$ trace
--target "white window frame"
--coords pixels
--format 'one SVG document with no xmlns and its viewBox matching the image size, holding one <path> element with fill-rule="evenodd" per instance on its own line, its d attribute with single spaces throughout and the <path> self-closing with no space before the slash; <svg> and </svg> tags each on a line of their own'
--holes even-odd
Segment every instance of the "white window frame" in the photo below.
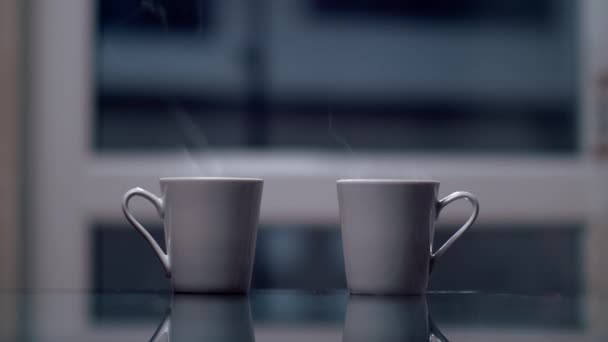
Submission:
<svg viewBox="0 0 608 342">
<path fill-rule="evenodd" d="M 191 174 L 190 162 L 181 156 L 161 153 L 97 155 L 93 153 L 91 131 L 93 123 L 93 1 L 61 0 L 31 0 L 29 8 L 28 28 L 29 76 L 29 117 L 27 121 L 30 215 L 26 244 L 29 257 L 26 278 L 30 287 L 52 289 L 87 289 L 91 287 L 88 270 L 90 264 L 89 243 L 90 223 L 97 221 L 123 222 L 119 203 L 124 192 L 131 187 L 140 186 L 158 192 L 158 177 L 169 175 Z M 348 170 L 358 170 L 374 164 L 374 176 L 400 176 L 398 170 L 425 171 L 424 176 L 442 180 L 441 194 L 465 189 L 478 194 L 481 204 L 479 223 L 499 223 L 539 222 L 557 226 L 564 222 L 587 222 L 593 203 L 589 195 L 601 182 L 602 174 L 592 152 L 598 133 L 594 133 L 597 108 L 596 76 L 599 70 L 606 68 L 608 53 L 600 32 L 608 33 L 605 3 L 600 0 L 580 0 L 585 25 L 582 29 L 581 123 L 582 151 L 577 157 L 529 156 L 498 157 L 489 155 L 392 154 L 360 155 L 356 158 L 329 153 L 254 152 L 232 151 L 213 155 L 213 159 L 221 162 L 226 173 L 231 175 L 264 177 L 265 184 L 261 222 L 267 223 L 337 225 L 337 207 L 334 181 Z M 81 300 L 68 304 L 80 310 L 61 311 L 62 315 L 71 313 L 74 324 L 96 330 L 86 320 L 87 301 Z M 462 218 L 457 213 L 447 212 L 442 221 L 455 223 Z M 146 221 L 157 220 L 151 209 L 142 209 L 141 218 Z M 47 328 L 52 330 L 52 310 L 45 311 L 43 302 L 40 315 L 49 319 Z M 607 283 L 601 275 L 584 283 L 592 289 L 596 283 Z M 598 243 L 587 242 L 590 256 L 599 248 Z"/>
</svg>

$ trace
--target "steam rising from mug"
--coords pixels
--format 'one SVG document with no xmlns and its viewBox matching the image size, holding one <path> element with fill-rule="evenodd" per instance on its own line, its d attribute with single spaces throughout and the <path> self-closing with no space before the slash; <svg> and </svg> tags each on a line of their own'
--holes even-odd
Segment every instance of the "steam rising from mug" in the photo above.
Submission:
<svg viewBox="0 0 608 342">
<path fill-rule="evenodd" d="M 380 156 L 371 156 L 367 158 L 358 158 L 356 153 L 348 141 L 335 127 L 335 122 L 333 112 L 328 109 L 328 132 L 332 139 L 344 148 L 348 153 L 349 162 L 338 178 L 347 179 L 370 178 L 394 178 L 427 179 L 431 178 L 426 172 L 422 172 L 413 165 L 407 165 L 407 169 L 403 169 L 403 163 L 395 162 L 394 158 L 388 158 Z M 368 160 L 371 158 L 376 159 L 372 161 Z"/>
<path fill-rule="evenodd" d="M 211 147 L 205 133 L 198 126 L 186 109 L 183 108 L 175 98 L 169 99 L 168 111 L 174 118 L 177 124 L 179 130 L 185 141 L 183 151 L 191 162 L 195 170 L 196 176 L 220 176 L 224 174 L 224 170 L 220 162 L 208 152 L 204 154 L 204 161 L 195 156 L 192 150 L 200 151 L 211 152 Z M 151 0 L 142 0 L 136 10 L 130 15 L 125 23 L 128 26 L 137 27 L 141 25 L 151 25 L 161 29 L 165 33 L 169 32 L 169 26 L 167 16 L 167 11 L 164 4 L 160 2 Z M 106 44 L 106 48 L 109 52 L 108 58 L 120 59 L 120 55 L 117 55 L 111 45 Z"/>
<path fill-rule="evenodd" d="M 351 146 L 348 142 L 346 138 L 341 135 L 334 127 L 334 120 L 332 111 L 328 109 L 328 132 L 332 139 L 345 148 L 348 153 L 348 156 L 351 161 L 356 159 L 355 154 Z M 340 175 L 340 178 L 361 178 L 361 171 L 359 165 L 352 163 L 353 167 L 343 171 L 344 175 Z"/>
<path fill-rule="evenodd" d="M 220 162 L 211 152 L 211 147 L 205 133 L 198 126 L 189 113 L 176 99 L 172 99 L 168 110 L 175 119 L 179 129 L 186 142 L 183 151 L 193 165 L 198 175 L 203 176 L 221 176 L 225 174 L 224 168 Z M 350 162 L 339 178 L 358 178 L 367 177 L 385 178 L 391 174 L 398 178 L 410 177 L 415 178 L 428 178 L 416 171 L 413 166 L 408 166 L 408 170 L 399 170 L 389 159 L 369 161 L 364 163 L 359 162 L 352 147 L 344 136 L 340 134 L 334 127 L 334 119 L 332 111 L 328 107 L 328 132 L 332 139 L 346 149 Z M 162 2 L 150 0 L 142 0 L 134 14 L 128 18 L 126 24 L 136 26 L 146 24 L 160 28 L 165 32 L 169 32 L 169 24 L 167 16 L 167 10 Z M 193 153 L 192 149 L 208 152 L 203 154 L 204 160 Z M 382 169 L 381 177 L 374 174 Z M 110 56 L 115 55 L 110 52 Z"/>
<path fill-rule="evenodd" d="M 343 137 L 334 129 L 333 124 L 333 113 L 330 111 L 328 111 L 328 131 L 330 135 L 333 139 L 344 147 L 345 147 L 347 151 L 348 151 L 350 156 L 354 156 L 354 153 L 352 148 L 345 138 Z"/>
<path fill-rule="evenodd" d="M 198 162 L 189 147 L 190 146 L 198 150 L 203 150 L 210 151 L 211 149 L 210 145 L 203 130 L 199 128 L 186 110 L 178 106 L 172 106 L 171 112 L 175 119 L 177 124 L 187 143 L 186 144 L 184 150 L 192 164 L 196 167 L 199 175 L 218 176 L 223 175 L 224 171 L 220 162 L 214 157 L 208 154 L 206 156 L 206 162 Z"/>
</svg>

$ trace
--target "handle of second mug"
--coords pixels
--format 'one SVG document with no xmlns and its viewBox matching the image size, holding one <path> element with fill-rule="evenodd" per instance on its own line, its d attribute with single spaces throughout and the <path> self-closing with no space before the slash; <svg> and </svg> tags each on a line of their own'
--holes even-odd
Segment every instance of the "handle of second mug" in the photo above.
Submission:
<svg viewBox="0 0 608 342">
<path fill-rule="evenodd" d="M 143 236 L 150 245 L 159 259 L 167 277 L 171 277 L 171 272 L 170 261 L 168 256 L 149 233 L 134 217 L 129 211 L 128 205 L 131 198 L 137 196 L 141 197 L 150 201 L 155 207 L 160 217 L 164 218 L 163 200 L 151 193 L 141 188 L 134 188 L 125 193 L 122 203 L 122 209 L 125 216 L 135 229 L 139 233 Z"/>
<path fill-rule="evenodd" d="M 432 271 L 436 262 L 445 252 L 466 230 L 470 228 L 477 218 L 479 211 L 479 203 L 476 196 L 468 192 L 455 192 L 449 195 L 437 202 L 437 215 L 449 204 L 459 199 L 467 199 L 471 204 L 473 211 L 466 223 L 459 229 L 434 253 L 432 251 L 432 245 L 431 248 L 431 256 L 429 272 L 433 272 Z"/>
</svg>

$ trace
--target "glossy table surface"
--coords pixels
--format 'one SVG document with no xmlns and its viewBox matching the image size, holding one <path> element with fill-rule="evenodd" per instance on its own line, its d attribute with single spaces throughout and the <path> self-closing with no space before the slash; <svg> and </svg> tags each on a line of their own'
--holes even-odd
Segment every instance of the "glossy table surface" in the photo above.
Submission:
<svg viewBox="0 0 608 342">
<path fill-rule="evenodd" d="M 608 341 L 608 298 L 585 296 L 487 294 L 467 292 L 438 292 L 419 297 L 350 296 L 346 291 L 314 292 L 275 290 L 271 291 L 254 291 L 247 296 L 173 295 L 169 293 L 97 293 L 58 291 L 0 291 L 0 312 L 3 318 L 0 330 L 2 340 L 45 341 L 278 341 Z"/>
</svg>

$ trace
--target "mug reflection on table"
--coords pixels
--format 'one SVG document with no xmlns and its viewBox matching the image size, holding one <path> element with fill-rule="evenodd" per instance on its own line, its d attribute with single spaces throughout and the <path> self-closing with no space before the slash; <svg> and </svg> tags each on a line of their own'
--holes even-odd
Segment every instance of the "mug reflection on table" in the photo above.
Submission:
<svg viewBox="0 0 608 342">
<path fill-rule="evenodd" d="M 351 295 L 348 302 L 343 337 L 344 342 L 374 341 L 379 342 L 406 342 L 435 341 L 448 342 L 447 338 L 440 332 L 433 322 L 429 314 L 426 296 L 373 296 Z"/>
<path fill-rule="evenodd" d="M 241 295 L 197 295 L 175 294 L 171 301 L 171 308 L 150 340 L 151 342 L 166 341 L 176 342 L 187 341 L 250 342 L 255 341 L 254 336 L 249 298 Z"/>
</svg>

